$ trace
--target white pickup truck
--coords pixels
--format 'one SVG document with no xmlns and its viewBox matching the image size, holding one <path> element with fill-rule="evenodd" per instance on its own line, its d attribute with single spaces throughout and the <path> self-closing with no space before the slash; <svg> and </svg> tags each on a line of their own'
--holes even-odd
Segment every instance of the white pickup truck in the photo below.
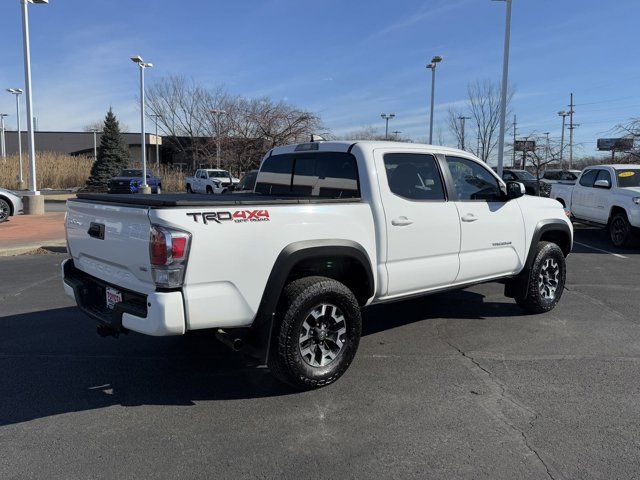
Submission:
<svg viewBox="0 0 640 480">
<path fill-rule="evenodd" d="M 101 334 L 116 334 L 130 330 L 150 335 L 181 335 L 194 330 L 215 329 L 223 342 L 264 360 L 277 377 L 298 388 L 314 388 L 331 383 L 343 374 L 356 354 L 361 334 L 361 308 L 372 303 L 388 302 L 489 281 L 504 282 L 506 295 L 513 298 L 527 312 L 539 313 L 552 310 L 562 295 L 566 274 L 565 259 L 572 247 L 573 229 L 558 201 L 524 195 L 524 185 L 516 182 L 504 183 L 490 168 L 467 152 L 443 147 L 403 143 L 362 141 L 358 142 L 313 142 L 275 148 L 262 160 L 254 193 L 214 197 L 168 194 L 153 196 L 82 194 L 67 203 L 66 231 L 70 257 L 62 266 L 64 288 L 84 312 L 98 322 Z"/>
<path fill-rule="evenodd" d="M 239 179 L 232 176 L 229 171 L 220 169 L 198 169 L 192 177 L 185 177 L 185 188 L 188 193 L 220 194 L 232 189 L 232 186 L 239 184 Z"/>
<path fill-rule="evenodd" d="M 574 186 L 559 183 L 552 185 L 550 198 L 557 199 L 570 214 L 572 218 L 579 222 L 608 228 L 613 245 L 617 247 L 628 247 L 632 245 L 640 228 L 640 165 L 601 165 L 585 168 Z"/>
</svg>

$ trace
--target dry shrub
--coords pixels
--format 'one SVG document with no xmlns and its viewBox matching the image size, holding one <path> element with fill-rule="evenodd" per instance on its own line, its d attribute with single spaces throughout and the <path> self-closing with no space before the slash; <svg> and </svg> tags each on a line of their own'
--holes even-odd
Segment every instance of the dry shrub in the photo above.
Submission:
<svg viewBox="0 0 640 480">
<path fill-rule="evenodd" d="M 38 152 L 36 157 L 37 185 L 38 189 L 66 189 L 83 186 L 88 178 L 93 161 L 91 157 L 75 156 L 50 152 Z M 11 189 L 18 189 L 19 156 L 15 155 L 7 157 L 6 163 L 0 160 L 0 187 Z M 25 183 L 25 189 L 28 184 L 29 163 L 27 154 L 23 154 L 23 179 Z"/>
<path fill-rule="evenodd" d="M 77 156 L 48 152 L 38 152 L 36 159 L 38 189 L 62 189 L 83 188 L 89 176 L 93 161 L 93 157 Z M 162 164 L 158 173 L 156 166 L 150 163 L 149 168 L 162 179 L 163 191 L 168 192 L 181 192 L 185 191 L 185 173 Z M 19 188 L 18 181 L 19 159 L 17 155 L 7 157 L 6 163 L 0 160 L 0 187 L 15 190 Z M 23 178 L 25 182 L 25 189 L 28 184 L 28 155 L 24 154 L 23 159 Z"/>
</svg>

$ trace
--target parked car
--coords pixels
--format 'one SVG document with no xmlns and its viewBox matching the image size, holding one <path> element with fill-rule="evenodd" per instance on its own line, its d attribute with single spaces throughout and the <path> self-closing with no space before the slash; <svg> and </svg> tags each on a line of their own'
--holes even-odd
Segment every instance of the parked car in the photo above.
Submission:
<svg viewBox="0 0 640 480">
<path fill-rule="evenodd" d="M 556 199 L 570 214 L 573 219 L 577 221 L 602 227 L 608 229 L 612 244 L 617 247 L 628 247 L 632 245 L 640 229 L 640 165 L 601 165 L 585 168 L 574 185 L 558 183 L 552 185 L 551 198 Z"/>
<path fill-rule="evenodd" d="M 551 192 L 551 188 L 554 183 L 574 184 L 580 174 L 580 170 L 546 169 L 540 181 L 540 192 L 541 196 L 549 197 Z"/>
<path fill-rule="evenodd" d="M 254 191 L 258 173 L 258 170 L 252 170 L 244 174 L 237 185 L 236 184 L 232 192 L 232 193 L 236 194 L 241 193 L 249 193 Z"/>
<path fill-rule="evenodd" d="M 192 177 L 185 177 L 185 188 L 188 193 L 196 193 L 219 194 L 224 193 L 232 189 L 240 180 L 232 176 L 229 171 L 220 169 L 198 169 Z"/>
<path fill-rule="evenodd" d="M 538 184 L 536 177 L 529 172 L 525 170 L 515 169 L 503 169 L 503 175 L 502 177 L 505 182 L 514 181 L 523 183 L 525 186 L 526 194 L 529 195 L 537 196 L 539 191 Z"/>
<path fill-rule="evenodd" d="M 566 276 L 565 256 L 572 250 L 573 228 L 558 201 L 524 195 L 524 184 L 503 181 L 479 159 L 464 151 L 445 147 L 394 142 L 309 142 L 307 143 L 273 148 L 262 161 L 254 193 L 214 196 L 164 195 L 159 198 L 85 194 L 67 202 L 67 241 L 71 257 L 62 265 L 64 290 L 88 316 L 97 321 L 104 336 L 131 330 L 150 335 L 181 335 L 193 330 L 216 329 L 219 340 L 266 362 L 275 376 L 299 389 L 317 388 L 332 383 L 345 372 L 355 356 L 361 333 L 361 308 L 372 303 L 389 302 L 490 281 L 504 282 L 506 292 L 525 312 L 540 313 L 552 310 L 561 298 Z"/>
<path fill-rule="evenodd" d="M 19 197 L 10 191 L 2 188 L 0 188 L 0 223 L 5 222 L 11 216 L 21 214 L 23 211 L 23 203 L 20 197 Z"/>
<path fill-rule="evenodd" d="M 110 179 L 108 183 L 108 193 L 114 194 L 121 193 L 138 193 L 139 189 L 143 182 L 143 174 L 141 169 L 123 169 L 118 176 Z M 147 170 L 146 176 L 147 184 L 151 189 L 152 193 L 157 194 L 162 193 L 162 183 L 160 178 L 153 175 L 153 171 Z"/>
</svg>

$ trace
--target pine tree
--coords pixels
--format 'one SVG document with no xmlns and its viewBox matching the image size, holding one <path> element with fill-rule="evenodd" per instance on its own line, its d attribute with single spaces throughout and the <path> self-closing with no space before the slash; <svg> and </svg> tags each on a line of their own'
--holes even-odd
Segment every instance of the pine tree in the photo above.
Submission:
<svg viewBox="0 0 640 480">
<path fill-rule="evenodd" d="M 130 152 L 120 132 L 119 122 L 110 107 L 105 118 L 103 131 L 97 153 L 97 158 L 92 167 L 90 176 L 87 182 L 87 188 L 91 190 L 105 190 L 109 179 L 118 174 L 121 169 L 128 167 L 130 160 Z"/>
</svg>

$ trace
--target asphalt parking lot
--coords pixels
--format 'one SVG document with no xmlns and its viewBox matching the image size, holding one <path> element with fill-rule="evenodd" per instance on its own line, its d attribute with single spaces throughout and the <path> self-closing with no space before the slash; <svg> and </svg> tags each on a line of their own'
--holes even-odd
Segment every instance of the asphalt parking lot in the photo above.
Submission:
<svg viewBox="0 0 640 480">
<path fill-rule="evenodd" d="M 246 366 L 241 359 L 207 335 L 178 338 L 154 338 L 133 334 L 114 339 L 97 337 L 94 324 L 78 312 L 64 295 L 57 272 L 63 253 L 0 258 L 0 478 L 388 478 L 605 479 L 640 478 L 640 250 L 614 251 L 601 230 L 578 229 L 573 253 L 569 258 L 568 286 L 560 305 L 550 314 L 524 317 L 512 301 L 503 297 L 501 285 L 490 284 L 366 310 L 364 338 L 354 364 L 338 383 L 317 391 L 296 394 L 272 380 L 267 371 Z"/>
</svg>

